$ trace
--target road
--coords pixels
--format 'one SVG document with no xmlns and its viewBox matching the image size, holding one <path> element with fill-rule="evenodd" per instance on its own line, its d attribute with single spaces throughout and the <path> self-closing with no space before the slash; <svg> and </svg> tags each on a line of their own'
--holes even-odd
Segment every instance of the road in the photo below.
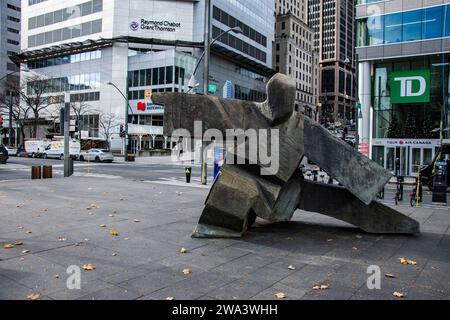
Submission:
<svg viewBox="0 0 450 320">
<path fill-rule="evenodd" d="M 74 175 L 106 178 L 113 179 L 121 179 L 135 181 L 145 181 L 178 186 L 186 185 L 185 174 L 185 166 L 173 163 L 168 158 L 153 164 L 119 162 L 109 163 L 94 163 L 80 162 L 76 161 L 74 165 Z M 63 177 L 63 161 L 59 160 L 23 158 L 11 157 L 6 165 L 0 165 L 0 181 L 7 180 L 30 179 L 32 166 L 53 165 L 54 178 L 59 178 Z M 191 186 L 208 188 L 212 183 L 212 166 L 208 170 L 208 185 L 203 187 L 200 183 L 200 167 L 194 165 L 192 168 Z M 385 196 L 382 202 L 393 205 L 395 196 L 395 185 L 389 183 L 385 189 Z M 409 206 L 409 197 L 413 186 L 404 186 L 404 199 L 398 204 L 401 206 Z M 424 189 L 424 206 L 432 206 L 432 196 L 426 187 Z M 449 192 L 448 203 L 450 203 L 450 194 Z"/>
<path fill-rule="evenodd" d="M 185 183 L 185 169 L 183 165 L 179 164 L 171 163 L 169 159 L 166 163 L 150 164 L 127 163 L 123 162 L 105 163 L 96 163 L 80 162 L 76 161 L 74 164 L 74 175 L 79 176 L 103 177 L 114 179 L 121 179 L 144 181 L 156 181 L 172 183 Z M 0 181 L 5 180 L 30 179 L 32 166 L 53 165 L 54 178 L 61 178 L 63 175 L 63 161 L 50 159 L 38 159 L 10 157 L 7 165 L 0 165 Z M 192 184 L 200 184 L 200 166 L 193 166 L 192 171 Z M 212 171 L 209 169 L 209 181 L 212 182 Z"/>
</svg>

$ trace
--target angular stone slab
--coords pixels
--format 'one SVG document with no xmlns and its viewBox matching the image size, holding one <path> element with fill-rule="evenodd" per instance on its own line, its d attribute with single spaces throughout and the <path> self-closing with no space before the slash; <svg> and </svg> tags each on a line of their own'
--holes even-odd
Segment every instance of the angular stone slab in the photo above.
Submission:
<svg viewBox="0 0 450 320">
<path fill-rule="evenodd" d="M 337 186 L 317 183 L 305 180 L 302 185 L 301 197 L 298 206 L 301 210 L 319 213 L 347 222 L 369 233 L 384 234 L 416 234 L 420 233 L 420 226 L 418 222 L 383 204 L 375 201 L 368 205 L 365 204 L 344 188 Z"/>
</svg>

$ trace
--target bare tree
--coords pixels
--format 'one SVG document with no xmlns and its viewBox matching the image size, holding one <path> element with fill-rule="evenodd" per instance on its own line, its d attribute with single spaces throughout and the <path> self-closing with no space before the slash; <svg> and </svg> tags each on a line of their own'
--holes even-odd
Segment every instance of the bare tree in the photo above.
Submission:
<svg viewBox="0 0 450 320">
<path fill-rule="evenodd" d="M 108 149 L 110 149 L 110 139 L 113 133 L 115 128 L 119 127 L 119 120 L 115 114 L 111 113 L 107 114 L 101 114 L 99 117 L 99 126 L 101 131 L 105 137 L 106 140 L 108 145 Z"/>
<path fill-rule="evenodd" d="M 19 92 L 23 102 L 26 106 L 27 110 L 28 121 L 32 124 L 30 134 L 32 138 L 36 138 L 40 116 L 52 103 L 49 93 L 54 92 L 53 87 L 51 83 L 51 79 L 48 79 L 39 75 L 34 75 L 30 76 L 27 76 L 26 79 L 20 89 Z"/>
<path fill-rule="evenodd" d="M 29 120 L 30 108 L 26 105 L 21 103 L 21 96 L 20 92 L 21 90 L 18 78 L 17 80 L 5 82 L 4 87 L 5 91 L 0 94 L 0 114 L 9 115 L 10 110 L 12 114 L 12 118 L 16 124 L 16 126 L 20 126 L 20 132 L 23 139 L 25 136 L 25 127 Z"/>
<path fill-rule="evenodd" d="M 82 117 L 86 115 L 91 114 L 94 112 L 97 112 L 97 110 L 93 109 L 91 105 L 87 103 L 84 99 L 84 95 L 80 95 L 80 97 L 77 101 L 73 102 L 71 102 L 71 109 L 75 116 L 75 118 L 78 124 L 78 138 L 81 139 L 81 127 L 80 125 Z"/>
</svg>

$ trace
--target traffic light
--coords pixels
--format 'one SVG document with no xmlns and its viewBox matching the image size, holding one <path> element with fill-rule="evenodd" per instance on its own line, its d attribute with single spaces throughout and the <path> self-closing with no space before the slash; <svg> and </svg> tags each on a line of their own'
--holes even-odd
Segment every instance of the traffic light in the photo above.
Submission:
<svg viewBox="0 0 450 320">
<path fill-rule="evenodd" d="M 125 138 L 126 134 L 125 130 L 124 129 L 124 125 L 120 125 L 120 136 L 121 138 Z"/>
</svg>

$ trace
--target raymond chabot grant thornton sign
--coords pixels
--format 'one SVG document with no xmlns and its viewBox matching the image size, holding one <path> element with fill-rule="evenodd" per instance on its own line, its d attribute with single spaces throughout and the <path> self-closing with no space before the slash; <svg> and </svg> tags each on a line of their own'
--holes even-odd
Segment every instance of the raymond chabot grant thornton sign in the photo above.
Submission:
<svg viewBox="0 0 450 320">
<path fill-rule="evenodd" d="M 390 77 L 391 93 L 391 103 L 401 104 L 404 103 L 426 103 L 430 102 L 430 70 L 413 70 L 411 71 L 404 71 L 392 72 Z"/>
</svg>

